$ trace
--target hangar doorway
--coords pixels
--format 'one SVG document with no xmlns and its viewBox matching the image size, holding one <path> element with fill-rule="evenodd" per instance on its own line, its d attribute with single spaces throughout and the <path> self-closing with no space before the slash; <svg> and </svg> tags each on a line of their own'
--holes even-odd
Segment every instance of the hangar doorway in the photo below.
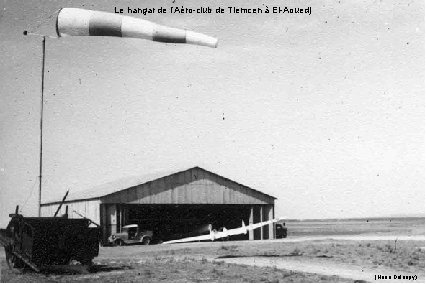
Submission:
<svg viewBox="0 0 426 284">
<path fill-rule="evenodd" d="M 103 231 L 103 240 L 106 240 L 110 235 L 120 231 L 123 226 L 131 224 L 138 224 L 145 230 L 153 230 L 157 242 L 183 238 L 190 236 L 196 236 L 209 233 L 209 224 L 211 224 L 213 229 L 220 231 L 223 227 L 227 229 L 234 229 L 242 226 L 242 220 L 247 225 L 273 219 L 274 218 L 273 207 L 270 205 L 236 204 L 128 204 L 101 204 L 102 219 L 101 219 L 102 227 L 107 229 Z M 248 231 L 246 235 L 231 236 L 228 240 L 252 240 L 271 239 L 275 237 L 271 223 L 253 231 Z"/>
<path fill-rule="evenodd" d="M 224 227 L 228 229 L 236 228 L 242 226 L 242 220 L 247 225 L 250 219 L 251 206 L 247 205 L 225 205 L 221 204 L 195 205 L 194 204 L 188 205 L 183 204 L 175 205 L 164 204 L 166 205 L 125 205 L 123 220 L 126 224 L 139 224 L 143 228 L 149 229 L 153 230 L 157 239 L 162 241 L 181 238 L 194 235 L 207 234 L 209 231 L 209 224 L 211 224 L 213 229 L 219 230 Z M 236 240 L 249 240 L 248 233 L 247 235 L 233 236 L 229 239 Z"/>
</svg>

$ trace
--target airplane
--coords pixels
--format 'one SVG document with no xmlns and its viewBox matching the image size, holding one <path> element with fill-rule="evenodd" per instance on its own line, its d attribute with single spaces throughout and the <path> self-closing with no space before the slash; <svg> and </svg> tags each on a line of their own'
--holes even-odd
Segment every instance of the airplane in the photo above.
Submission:
<svg viewBox="0 0 426 284">
<path fill-rule="evenodd" d="M 285 218 L 277 218 L 279 219 L 274 219 L 267 221 L 262 222 L 248 225 L 247 227 L 242 220 L 242 226 L 238 228 L 232 229 L 227 229 L 224 227 L 219 231 L 212 229 L 212 227 L 210 224 L 209 229 L 210 233 L 205 235 L 195 236 L 197 237 L 191 237 L 163 242 L 163 244 L 167 244 L 182 243 L 198 241 L 209 241 L 207 240 L 213 241 L 219 239 L 224 238 L 235 235 L 247 234 L 248 231 L 256 229 L 266 225 L 278 222 Z"/>
</svg>

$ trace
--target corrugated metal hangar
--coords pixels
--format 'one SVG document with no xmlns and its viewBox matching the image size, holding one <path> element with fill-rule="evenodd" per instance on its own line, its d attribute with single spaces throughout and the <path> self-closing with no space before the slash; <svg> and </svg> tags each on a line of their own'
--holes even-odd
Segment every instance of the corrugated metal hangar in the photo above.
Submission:
<svg viewBox="0 0 426 284">
<path fill-rule="evenodd" d="M 126 179 L 103 185 L 88 191 L 70 193 L 65 203 L 69 208 L 68 213 L 71 218 L 79 218 L 79 214 L 84 216 L 101 225 L 104 242 L 112 234 L 119 232 L 124 225 L 137 224 L 144 228 L 156 231 L 171 231 L 175 233 L 186 233 L 206 224 L 212 224 L 213 228 L 225 227 L 229 229 L 241 227 L 241 220 L 248 224 L 274 219 L 274 202 L 276 198 L 199 167 L 194 167 L 189 169 L 170 174 L 160 174 Z M 239 239 L 275 239 L 273 225 L 267 225 L 239 237 Z M 61 200 L 53 200 L 42 204 L 42 216 L 53 216 Z M 65 205 L 61 210 L 65 214 Z"/>
</svg>

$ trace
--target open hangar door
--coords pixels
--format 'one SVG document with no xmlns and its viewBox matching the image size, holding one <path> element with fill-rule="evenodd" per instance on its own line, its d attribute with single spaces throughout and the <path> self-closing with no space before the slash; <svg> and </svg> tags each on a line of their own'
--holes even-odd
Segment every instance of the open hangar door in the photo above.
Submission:
<svg viewBox="0 0 426 284">
<path fill-rule="evenodd" d="M 219 230 L 223 227 L 230 229 L 237 228 L 242 226 L 242 220 L 247 225 L 273 219 L 274 218 L 273 205 L 231 204 L 233 205 L 217 204 L 147 204 L 143 205 L 123 204 L 103 204 L 101 207 L 101 220 L 103 235 L 103 243 L 107 243 L 107 237 L 120 231 L 123 226 L 131 224 L 139 224 L 143 230 L 152 230 L 154 233 L 153 241 L 156 242 L 176 239 L 210 233 L 208 225 L 211 224 L 213 229 Z M 232 240 L 251 240 L 274 239 L 275 237 L 272 223 L 270 224 L 249 232 L 245 235 L 233 236 L 228 239 Z"/>
<path fill-rule="evenodd" d="M 122 226 L 133 224 L 139 224 L 142 230 L 151 230 L 154 232 L 153 243 L 163 241 L 178 239 L 191 236 L 196 236 L 209 233 L 209 224 L 211 224 L 213 229 L 220 230 L 223 226 L 227 229 L 234 229 L 242 226 L 242 221 L 247 225 L 273 219 L 274 218 L 273 205 L 233 204 L 136 204 L 101 204 L 101 210 L 102 242 L 107 244 L 107 239 L 110 235 L 121 231 Z M 243 235 L 231 236 L 228 240 L 251 240 L 274 239 L 275 236 L 272 224 L 269 224 Z"/>
<path fill-rule="evenodd" d="M 188 204 L 170 205 L 125 205 L 125 224 L 139 224 L 141 228 L 155 231 L 153 240 L 162 241 L 206 234 L 209 232 L 209 224 L 211 224 L 213 229 L 219 230 L 224 227 L 228 229 L 236 228 L 242 226 L 242 220 L 246 225 L 250 223 L 251 205 L 226 205 L 220 204 L 210 205 L 212 204 L 204 205 Z M 249 240 L 249 234 L 229 237 L 232 240 Z"/>
</svg>

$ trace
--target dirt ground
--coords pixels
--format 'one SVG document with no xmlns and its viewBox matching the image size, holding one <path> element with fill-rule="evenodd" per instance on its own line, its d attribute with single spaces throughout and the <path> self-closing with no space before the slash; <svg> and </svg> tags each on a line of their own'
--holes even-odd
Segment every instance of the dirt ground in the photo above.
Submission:
<svg viewBox="0 0 426 284">
<path fill-rule="evenodd" d="M 30 271 L 12 271 L 6 268 L 4 253 L 0 254 L 2 272 L 1 282 L 355 282 L 375 282 L 374 275 L 399 275 L 416 276 L 417 282 L 424 282 L 425 274 L 425 260 L 424 241 L 406 240 L 341 240 L 325 239 L 300 241 L 294 238 L 282 241 L 242 241 L 197 243 L 166 245 L 111 247 L 103 247 L 95 261 L 95 265 L 90 273 L 73 275 L 65 273 L 36 274 Z"/>
<path fill-rule="evenodd" d="M 87 273 L 73 273 L 69 271 L 48 271 L 42 275 L 30 271 L 17 271 L 8 269 L 5 260 L 4 251 L 0 250 L 1 282 L 393 282 L 413 282 L 412 280 L 394 279 L 395 275 L 415 277 L 415 282 L 425 282 L 425 239 L 424 218 L 398 218 L 383 219 L 302 221 L 293 220 L 288 222 L 289 238 L 280 240 L 252 241 L 208 242 L 162 245 L 113 247 L 102 247 L 91 271 Z M 388 276 L 391 280 L 377 279 L 377 275 Z"/>
</svg>

